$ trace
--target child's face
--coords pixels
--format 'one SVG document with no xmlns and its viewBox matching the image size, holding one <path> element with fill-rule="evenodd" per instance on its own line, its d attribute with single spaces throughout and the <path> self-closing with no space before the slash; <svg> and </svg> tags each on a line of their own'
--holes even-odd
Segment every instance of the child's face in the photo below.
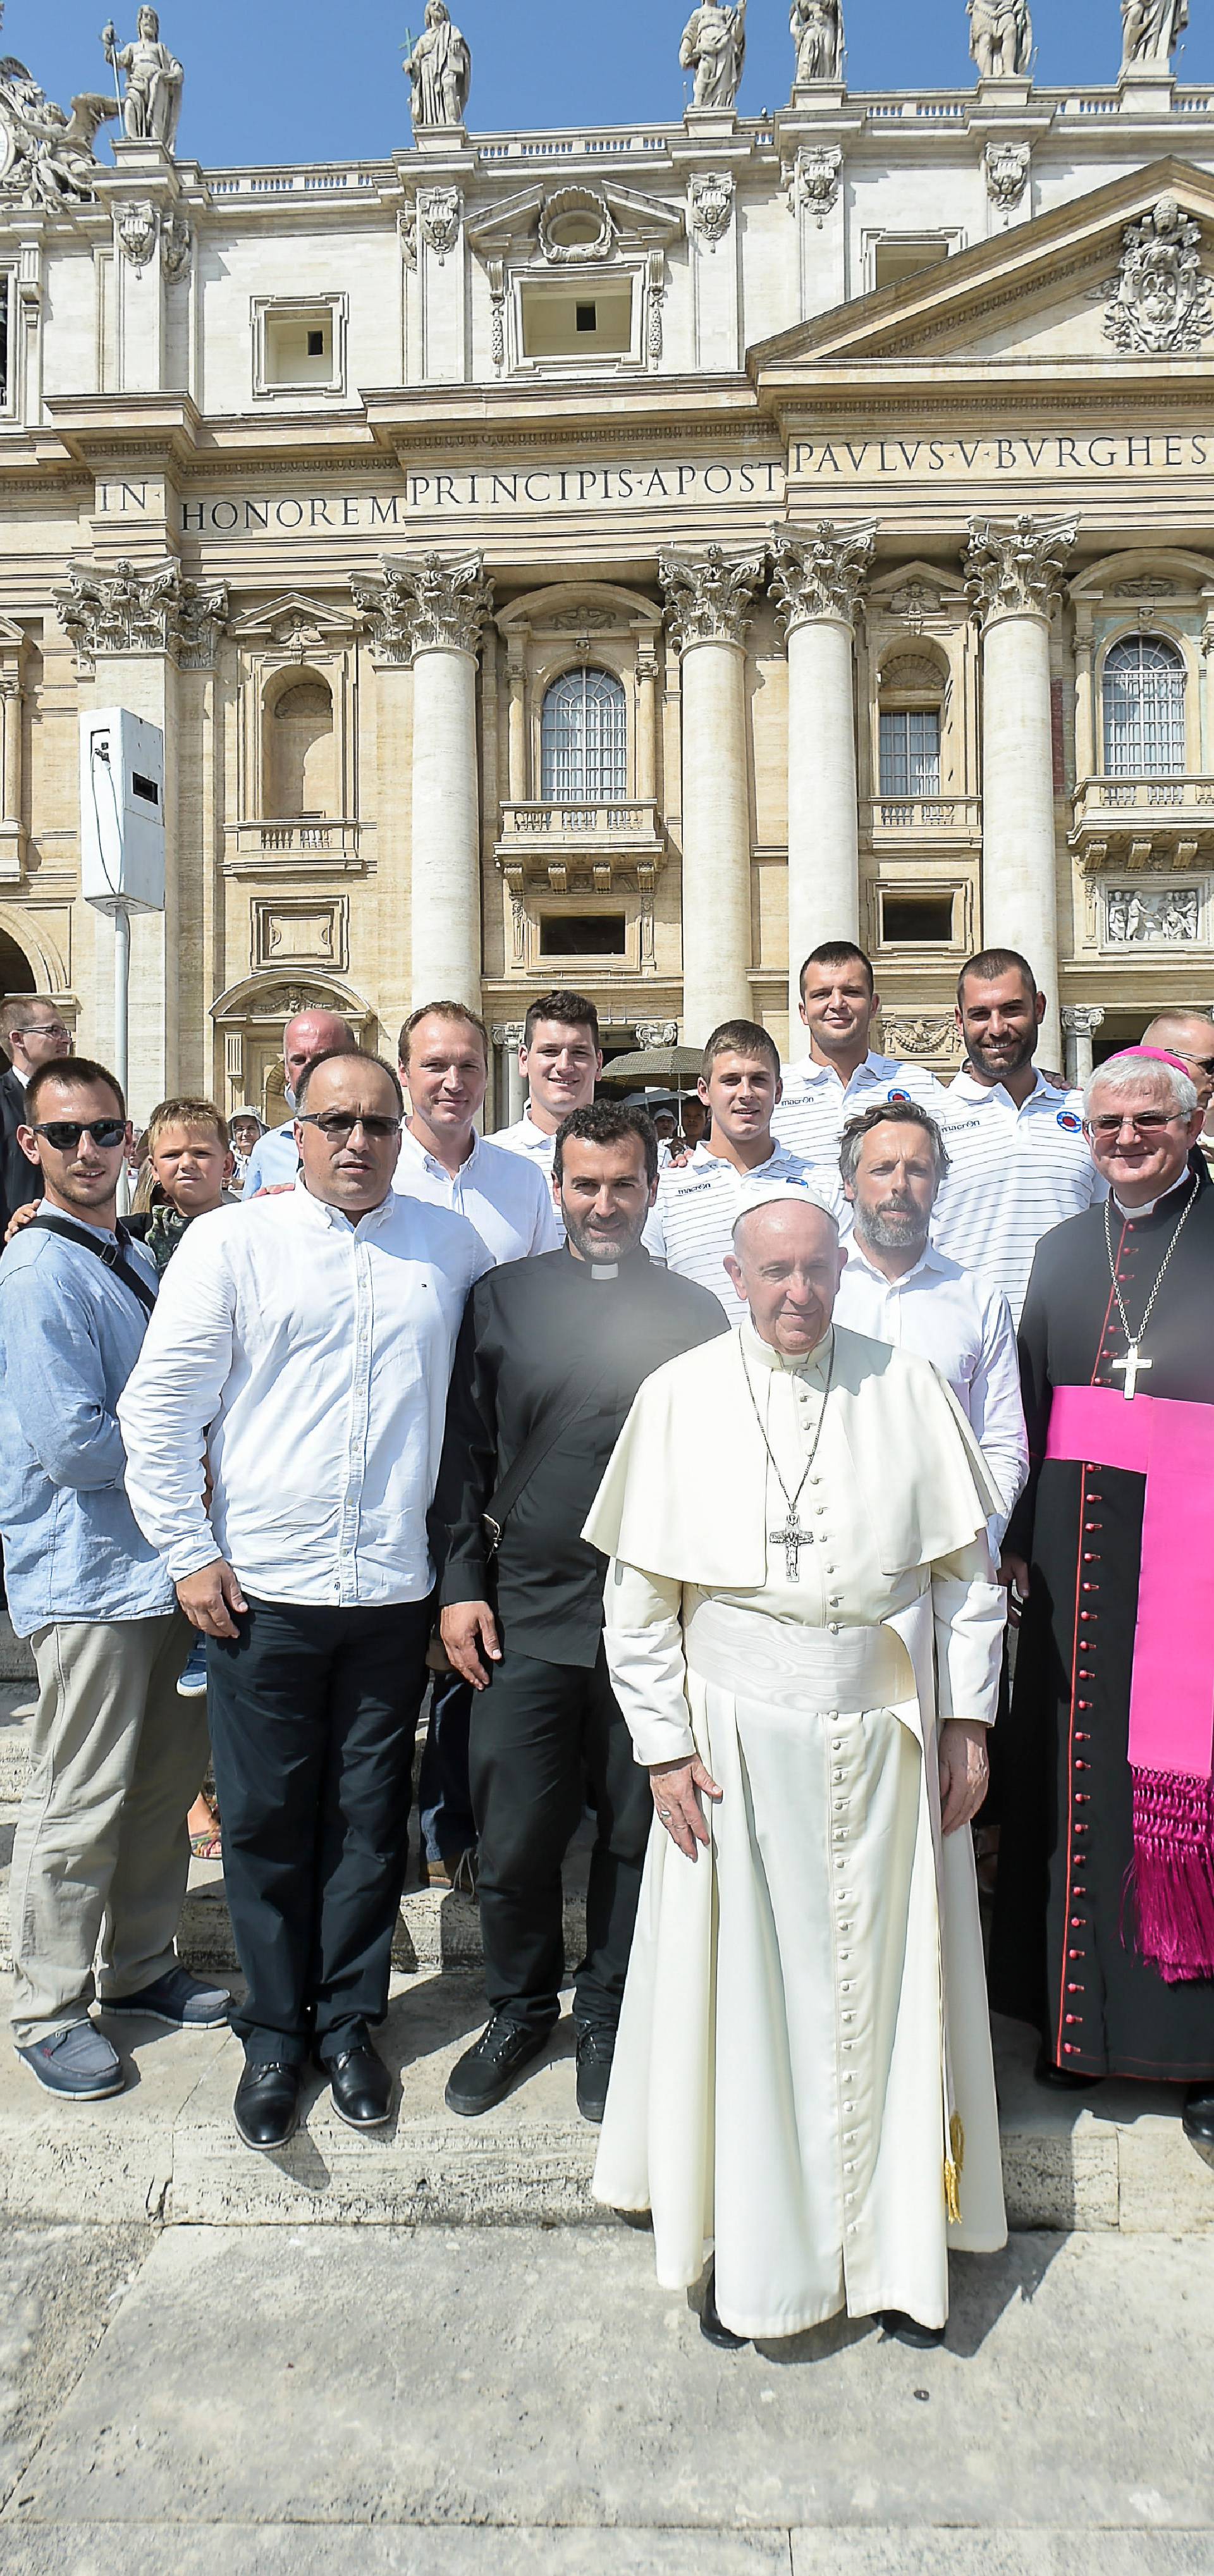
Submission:
<svg viewBox="0 0 1214 2576">
<path fill-rule="evenodd" d="M 224 1186 L 234 1170 L 232 1159 L 213 1130 L 172 1124 L 164 1129 L 151 1156 L 155 1177 L 174 1207 L 182 1214 L 193 1216 L 219 1207 Z"/>
</svg>

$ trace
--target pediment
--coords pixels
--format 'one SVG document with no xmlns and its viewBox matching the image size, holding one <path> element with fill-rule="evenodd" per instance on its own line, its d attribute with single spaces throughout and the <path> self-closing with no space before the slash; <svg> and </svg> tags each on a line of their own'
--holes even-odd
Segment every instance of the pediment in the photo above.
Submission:
<svg viewBox="0 0 1214 2576">
<path fill-rule="evenodd" d="M 543 219 L 546 209 L 556 208 L 566 197 L 605 209 L 606 255 L 617 243 L 646 248 L 667 244 L 681 235 L 685 228 L 684 210 L 667 200 L 596 177 L 595 181 L 574 186 L 557 183 L 533 184 L 497 201 L 491 209 L 468 220 L 466 227 L 469 243 L 483 256 L 500 258 L 530 245 L 535 255 L 560 265 L 571 256 L 546 245 Z"/>
<path fill-rule="evenodd" d="M 1046 362 L 1115 371 L 1123 365 L 1214 361 L 1214 175 L 1171 155 L 963 251 L 930 269 L 816 317 L 750 349 L 747 363 L 756 384 L 791 388 L 800 377 L 875 364 L 933 367 L 954 358 L 988 365 Z M 1169 202 L 1179 211 L 1173 231 L 1155 210 Z M 1127 233 L 1142 246 L 1131 271 L 1127 255 Z"/>
<path fill-rule="evenodd" d="M 228 632 L 239 641 L 283 649 L 306 644 L 321 645 L 350 637 L 354 623 L 350 611 L 294 590 L 278 595 L 230 624 Z"/>
</svg>

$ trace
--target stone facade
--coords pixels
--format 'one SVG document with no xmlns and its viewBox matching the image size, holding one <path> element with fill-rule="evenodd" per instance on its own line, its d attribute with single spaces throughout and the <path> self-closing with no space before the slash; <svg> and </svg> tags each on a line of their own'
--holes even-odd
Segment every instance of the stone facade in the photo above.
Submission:
<svg viewBox="0 0 1214 2576">
<path fill-rule="evenodd" d="M 531 996 L 557 981 L 593 992 L 613 1046 L 662 1024 L 697 1042 L 724 1011 L 758 1015 L 787 1044 L 791 975 L 816 939 L 855 934 L 876 956 L 887 1043 L 949 1070 L 955 968 L 980 939 L 1026 947 L 1051 997 L 1046 1060 L 1079 1066 L 1167 1001 L 1214 999 L 1214 155 L 1210 93 L 1177 86 L 1164 64 L 1076 94 L 1003 73 L 960 93 L 854 95 L 826 74 L 801 78 L 789 108 L 764 121 L 704 103 L 670 126 L 520 135 L 425 124 L 387 164 L 206 172 L 155 137 L 117 140 L 112 166 L 38 136 L 34 108 L 0 80 L 0 315 L 7 321 L 0 435 L 0 981 L 51 991 L 102 1056 L 112 1037 L 112 927 L 79 901 L 78 714 L 123 704 L 166 730 L 167 911 L 133 924 L 132 1087 L 137 1112 L 179 1084 L 276 1111 L 281 1024 L 304 999 L 331 1002 L 386 1051 L 407 1008 L 442 989 L 478 1003 L 496 1033 L 495 1118 L 509 1114 L 508 1051 Z"/>
</svg>

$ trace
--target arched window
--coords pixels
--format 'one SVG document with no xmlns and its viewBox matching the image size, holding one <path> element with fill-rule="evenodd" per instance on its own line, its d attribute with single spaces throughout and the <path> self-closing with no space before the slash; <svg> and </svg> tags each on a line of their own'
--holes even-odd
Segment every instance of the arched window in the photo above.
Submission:
<svg viewBox="0 0 1214 2576">
<path fill-rule="evenodd" d="M 899 655 L 886 664 L 880 679 L 878 740 L 879 792 L 883 798 L 910 800 L 939 795 L 941 783 L 941 721 L 945 676 L 927 656 Z"/>
<path fill-rule="evenodd" d="M 1106 656 L 1103 674 L 1104 774 L 1114 777 L 1175 776 L 1186 768 L 1184 705 L 1185 670 L 1181 654 L 1173 643 L 1158 637 L 1136 634 L 1118 639 Z"/>
<path fill-rule="evenodd" d="M 604 670 L 582 666 L 567 672 L 549 687 L 543 701 L 541 728 L 541 797 L 558 804 L 620 801 L 627 795 L 625 693 L 619 680 Z"/>
<path fill-rule="evenodd" d="M 317 677 L 303 677 L 284 688 L 272 701 L 266 732 L 266 802 L 268 814 L 276 818 L 326 817 L 334 813 L 334 751 L 332 694 L 326 682 Z"/>
</svg>

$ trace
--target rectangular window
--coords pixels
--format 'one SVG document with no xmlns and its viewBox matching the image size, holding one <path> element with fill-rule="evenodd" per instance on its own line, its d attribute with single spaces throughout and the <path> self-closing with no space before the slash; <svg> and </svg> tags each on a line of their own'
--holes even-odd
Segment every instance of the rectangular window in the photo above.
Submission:
<svg viewBox="0 0 1214 2576">
<path fill-rule="evenodd" d="M 549 915 L 540 917 L 540 955 L 547 957 L 623 956 L 626 952 L 626 924 L 624 915 L 600 914 L 581 916 L 571 914 Z"/>
<path fill-rule="evenodd" d="M 938 894 L 895 895 L 883 890 L 881 900 L 882 945 L 905 944 L 950 944 L 953 939 L 954 898 L 951 890 Z"/>
<path fill-rule="evenodd" d="M 881 796 L 917 798 L 940 793 L 940 718 L 938 709 L 897 709 L 881 711 L 879 719 L 879 787 Z"/>
<path fill-rule="evenodd" d="M 941 237 L 890 234 L 876 243 L 873 252 L 873 285 L 877 289 L 897 284 L 925 270 L 944 263 L 949 255 L 950 243 Z"/>
<path fill-rule="evenodd" d="M 346 298 L 341 293 L 326 297 L 254 297 L 252 308 L 254 332 L 254 389 L 257 396 L 286 391 L 342 392 L 346 361 Z"/>
<path fill-rule="evenodd" d="M 633 343 L 633 281 L 619 280 L 596 287 L 593 296 L 565 286 L 524 286 L 521 297 L 523 354 L 527 359 L 629 355 Z"/>
</svg>

